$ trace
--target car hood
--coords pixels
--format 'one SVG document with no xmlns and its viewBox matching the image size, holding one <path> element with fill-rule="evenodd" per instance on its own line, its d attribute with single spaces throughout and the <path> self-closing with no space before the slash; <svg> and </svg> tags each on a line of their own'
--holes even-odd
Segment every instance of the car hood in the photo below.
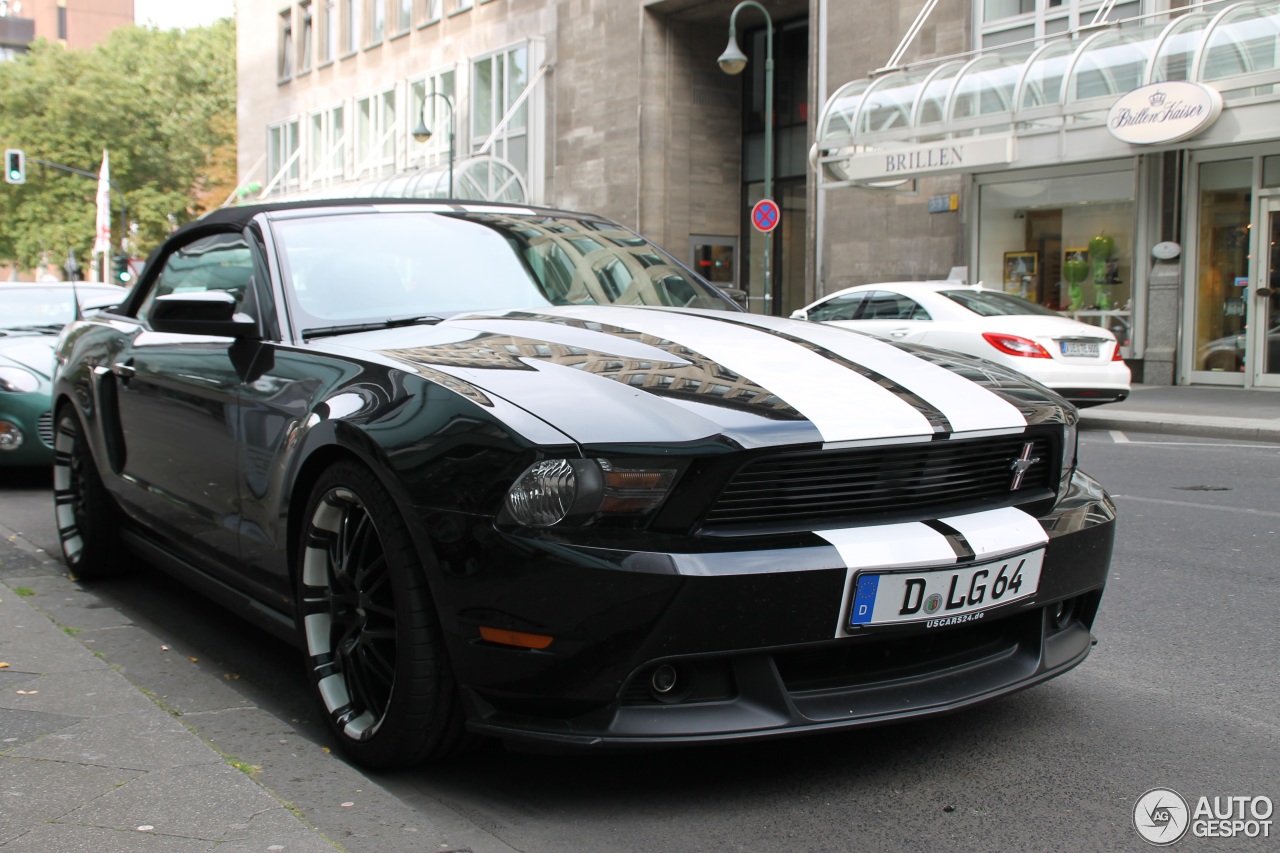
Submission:
<svg viewBox="0 0 1280 853">
<path fill-rule="evenodd" d="M 54 347 L 57 337 L 49 335 L 39 335 L 18 334 L 12 335 L 0 336 L 0 363 L 14 363 L 37 374 L 46 380 L 51 378 L 54 367 Z"/>
<path fill-rule="evenodd" d="M 315 341 L 323 349 L 359 349 L 388 359 L 481 404 L 496 405 L 495 398 L 520 407 L 580 444 L 693 442 L 721 436 L 745 447 L 820 442 L 826 445 L 1023 429 L 1031 407 L 1051 408 L 1061 416 L 1061 404 L 1050 393 L 1004 375 L 985 385 L 972 360 L 918 357 L 902 347 L 824 324 L 726 312 L 599 306 L 574 306 L 462 315 L 430 327 L 402 328 Z M 1016 387 L 1016 393 L 992 389 L 998 386 Z"/>
</svg>

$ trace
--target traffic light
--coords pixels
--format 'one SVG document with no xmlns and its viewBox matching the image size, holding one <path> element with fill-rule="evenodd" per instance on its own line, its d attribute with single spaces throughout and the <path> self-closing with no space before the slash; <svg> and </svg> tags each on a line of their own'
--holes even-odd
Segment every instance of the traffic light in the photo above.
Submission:
<svg viewBox="0 0 1280 853">
<path fill-rule="evenodd" d="M 128 263 L 129 257 L 124 254 L 120 254 L 113 257 L 112 262 L 113 277 L 115 281 L 123 285 L 129 283 L 132 278 L 132 274 L 129 269 Z"/>
<path fill-rule="evenodd" d="M 26 182 L 25 165 L 25 156 L 22 149 L 5 149 L 5 181 L 12 184 L 22 184 Z"/>
</svg>

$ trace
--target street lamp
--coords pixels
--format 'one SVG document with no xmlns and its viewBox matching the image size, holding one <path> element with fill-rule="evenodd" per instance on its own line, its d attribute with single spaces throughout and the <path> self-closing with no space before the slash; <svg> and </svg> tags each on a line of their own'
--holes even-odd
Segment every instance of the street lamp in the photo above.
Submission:
<svg viewBox="0 0 1280 853">
<path fill-rule="evenodd" d="M 763 198 L 772 201 L 773 149 L 773 25 L 771 17 L 764 6 L 754 0 L 741 0 L 730 15 L 728 45 L 718 60 L 719 67 L 728 75 L 737 75 L 745 69 L 749 60 L 737 44 L 735 33 L 735 23 L 740 10 L 749 6 L 758 9 L 765 17 L 767 28 L 764 80 L 765 99 L 764 110 L 764 181 Z M 771 279 L 771 252 L 773 233 L 772 229 L 764 233 L 764 297 L 766 305 L 766 313 L 771 313 L 772 294 Z"/>
<path fill-rule="evenodd" d="M 448 108 L 448 168 L 449 172 L 448 189 L 448 198 L 454 198 L 454 185 L 453 181 L 454 163 L 454 108 L 453 103 L 449 97 L 439 92 L 424 90 L 424 98 L 418 124 L 411 133 L 416 141 L 425 143 L 432 137 L 433 133 L 426 123 L 426 107 L 429 102 L 427 97 L 436 97 L 441 99 Z"/>
</svg>

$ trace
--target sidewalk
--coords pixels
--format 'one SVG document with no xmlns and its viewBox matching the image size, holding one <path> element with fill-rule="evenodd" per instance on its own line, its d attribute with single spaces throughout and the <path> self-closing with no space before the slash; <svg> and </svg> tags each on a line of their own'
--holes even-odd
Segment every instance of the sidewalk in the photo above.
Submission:
<svg viewBox="0 0 1280 853">
<path fill-rule="evenodd" d="M 1135 385 L 1129 398 L 1123 402 L 1081 409 L 1081 428 L 1171 434 L 1280 443 L 1280 390 L 1265 390 L 1202 386 L 1180 387 Z"/>
<path fill-rule="evenodd" d="M 334 853 L 338 848 L 152 700 L 79 641 L 23 599 L 32 593 L 12 579 L 0 583 L 0 848 L 4 851 L 79 853 L 158 851 L 186 853 L 282 851 L 286 853 Z M 15 547 L 2 549 L 6 562 L 21 561 L 27 556 Z"/>
</svg>

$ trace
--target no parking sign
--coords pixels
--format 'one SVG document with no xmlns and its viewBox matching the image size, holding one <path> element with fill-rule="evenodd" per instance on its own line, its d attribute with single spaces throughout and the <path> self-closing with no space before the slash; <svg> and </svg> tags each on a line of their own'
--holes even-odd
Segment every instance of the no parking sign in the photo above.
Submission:
<svg viewBox="0 0 1280 853">
<path fill-rule="evenodd" d="M 762 233 L 768 233 L 776 228 L 780 220 L 780 211 L 776 202 L 768 198 L 759 200 L 752 208 L 751 219 L 753 226 Z"/>
</svg>

